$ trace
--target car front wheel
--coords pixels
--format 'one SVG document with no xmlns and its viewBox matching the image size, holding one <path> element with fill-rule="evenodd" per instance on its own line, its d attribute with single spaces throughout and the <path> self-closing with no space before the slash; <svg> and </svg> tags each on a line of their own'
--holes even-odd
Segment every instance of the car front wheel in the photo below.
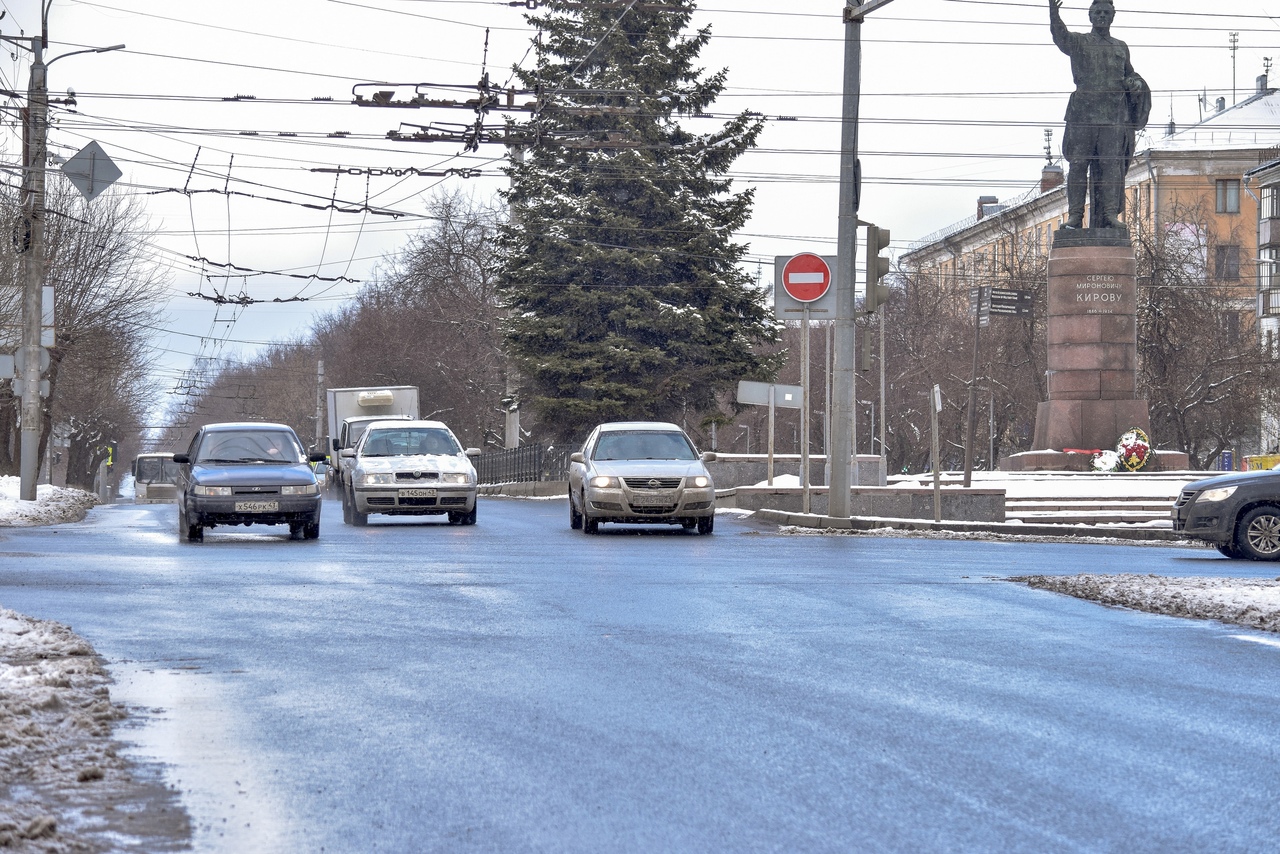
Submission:
<svg viewBox="0 0 1280 854">
<path fill-rule="evenodd" d="M 572 530 L 580 530 L 583 526 L 583 518 L 582 513 L 575 507 L 571 490 L 568 497 L 569 507 L 570 526 Z"/>
<path fill-rule="evenodd" d="M 1280 507 L 1266 505 L 1252 509 L 1243 517 L 1238 527 L 1236 546 L 1243 556 L 1255 560 L 1280 560 Z"/>
<path fill-rule="evenodd" d="M 714 516 L 698 517 L 697 527 L 699 534 L 707 535 L 713 533 L 714 527 Z"/>
</svg>

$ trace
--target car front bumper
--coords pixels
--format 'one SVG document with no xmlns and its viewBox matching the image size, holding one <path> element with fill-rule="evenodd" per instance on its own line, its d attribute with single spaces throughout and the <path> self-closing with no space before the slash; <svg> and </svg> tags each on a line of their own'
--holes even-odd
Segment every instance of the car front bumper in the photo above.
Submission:
<svg viewBox="0 0 1280 854">
<path fill-rule="evenodd" d="M 1184 505 L 1180 504 L 1173 509 L 1171 518 L 1173 530 L 1187 537 L 1203 540 L 1218 545 L 1228 545 L 1234 541 L 1235 531 L 1236 506 L 1225 502 L 1198 503 L 1194 501 Z"/>
<path fill-rule="evenodd" d="M 585 491 L 586 509 L 591 518 L 603 521 L 634 523 L 663 522 L 676 522 L 683 519 L 714 516 L 715 487 L 698 488 L 688 487 L 672 490 L 634 490 L 624 487 L 598 487 L 586 486 Z"/>
<path fill-rule="evenodd" d="M 264 525 L 314 522 L 319 519 L 322 499 L 319 494 L 299 496 L 266 495 L 260 496 L 189 496 L 186 510 L 189 522 L 204 527 L 214 527 L 218 525 Z"/>
<path fill-rule="evenodd" d="M 477 492 L 476 485 L 440 485 L 429 487 L 409 487 L 389 485 L 360 487 L 354 489 L 355 509 L 361 513 L 395 515 L 425 515 L 449 513 L 468 513 L 475 507 Z"/>
</svg>

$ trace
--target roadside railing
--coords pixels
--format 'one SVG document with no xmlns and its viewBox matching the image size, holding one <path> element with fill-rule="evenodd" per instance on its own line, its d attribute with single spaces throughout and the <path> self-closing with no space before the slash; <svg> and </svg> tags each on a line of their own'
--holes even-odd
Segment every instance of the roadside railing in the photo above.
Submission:
<svg viewBox="0 0 1280 854">
<path fill-rule="evenodd" d="M 567 480 L 569 449 L 538 445 L 527 445 L 519 448 L 483 454 L 475 461 L 480 485 Z"/>
</svg>

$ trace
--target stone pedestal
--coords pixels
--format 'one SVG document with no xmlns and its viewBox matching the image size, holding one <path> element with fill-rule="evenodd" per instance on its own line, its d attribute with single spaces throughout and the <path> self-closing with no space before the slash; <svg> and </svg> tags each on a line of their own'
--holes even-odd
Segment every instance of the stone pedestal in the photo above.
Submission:
<svg viewBox="0 0 1280 854">
<path fill-rule="evenodd" d="M 1033 449 L 1113 449 L 1122 433 L 1136 427 L 1149 432 L 1150 420 L 1146 401 L 1137 399 L 1136 258 L 1124 229 L 1085 229 L 1057 232 L 1048 260 L 1047 361 L 1048 400 L 1038 406 Z"/>
</svg>

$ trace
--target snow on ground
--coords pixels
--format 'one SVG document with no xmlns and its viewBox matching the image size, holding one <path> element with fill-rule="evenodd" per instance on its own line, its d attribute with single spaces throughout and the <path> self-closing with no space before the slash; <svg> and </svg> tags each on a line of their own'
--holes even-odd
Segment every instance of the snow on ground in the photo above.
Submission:
<svg viewBox="0 0 1280 854">
<path fill-rule="evenodd" d="M 1120 606 L 1160 614 L 1214 620 L 1270 632 L 1280 632 L 1280 579 L 1256 579 L 1197 577 L 1182 578 L 1147 575 L 1100 575 L 1083 574 L 1071 576 L 1032 576 L 1014 577 L 1009 580 L 1110 605 Z"/>
<path fill-rule="evenodd" d="M 98 500 L 93 494 L 77 489 L 61 488 L 46 484 L 37 485 L 36 501 L 20 501 L 20 478 L 12 476 L 0 476 L 0 528 L 36 526 L 64 523 L 82 520 L 89 509 L 97 504 Z"/>
<path fill-rule="evenodd" d="M 26 852 L 176 851 L 190 835 L 188 820 L 174 794 L 153 775 L 122 758 L 114 730 L 127 717 L 125 709 L 111 702 L 108 687 L 111 679 L 92 647 L 65 625 L 31 618 L 0 606 L 0 850 Z M 97 502 L 96 496 L 79 490 L 39 485 L 36 502 L 21 502 L 18 477 L 0 477 L 0 529 L 79 522 Z"/>
</svg>

